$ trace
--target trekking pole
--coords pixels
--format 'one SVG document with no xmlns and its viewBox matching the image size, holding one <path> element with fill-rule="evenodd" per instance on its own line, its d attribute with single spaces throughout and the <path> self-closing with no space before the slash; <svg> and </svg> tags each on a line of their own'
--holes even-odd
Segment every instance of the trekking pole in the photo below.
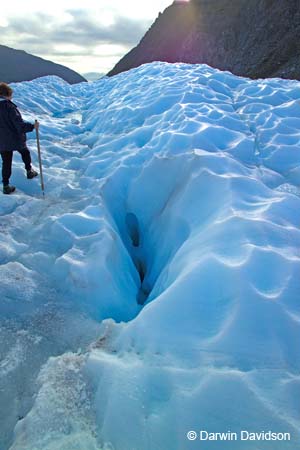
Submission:
<svg viewBox="0 0 300 450">
<path fill-rule="evenodd" d="M 36 129 L 36 135 L 37 143 L 38 155 L 39 165 L 40 175 L 41 187 L 43 194 L 43 198 L 45 195 L 44 186 L 43 173 L 41 155 L 40 143 L 39 136 L 39 130 L 37 126 Z M 39 121 L 35 120 L 35 121 L 36 126 L 38 122 Z"/>
</svg>

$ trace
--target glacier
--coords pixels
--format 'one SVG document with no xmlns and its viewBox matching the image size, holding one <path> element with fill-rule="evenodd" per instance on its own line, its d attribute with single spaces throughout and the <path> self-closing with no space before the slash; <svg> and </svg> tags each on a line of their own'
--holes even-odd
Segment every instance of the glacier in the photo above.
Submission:
<svg viewBox="0 0 300 450">
<path fill-rule="evenodd" d="M 249 80 L 202 65 L 151 63 L 113 77 L 71 86 L 57 77 L 46 77 L 13 85 L 15 101 L 27 120 L 39 119 L 46 194 L 43 200 L 38 180 L 26 181 L 19 155 L 15 155 L 12 181 L 18 189 L 14 195 L 1 197 L 0 206 L 0 325 L 0 450 L 181 450 L 185 449 L 224 450 L 296 450 L 300 435 L 300 252 L 300 82 L 277 79 Z M 186 434 L 192 430 L 224 433 L 240 431 L 290 433 L 291 441 L 211 442 L 189 441 Z M 37 166 L 35 136 L 32 132 L 28 143 Z"/>
</svg>

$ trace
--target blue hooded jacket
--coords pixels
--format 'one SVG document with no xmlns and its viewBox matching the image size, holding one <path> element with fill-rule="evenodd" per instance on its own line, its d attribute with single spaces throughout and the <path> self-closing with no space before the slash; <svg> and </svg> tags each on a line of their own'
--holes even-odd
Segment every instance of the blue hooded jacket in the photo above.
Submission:
<svg viewBox="0 0 300 450">
<path fill-rule="evenodd" d="M 0 152 L 17 150 L 21 151 L 26 148 L 26 133 L 33 131 L 34 125 L 23 120 L 21 115 L 16 105 L 12 101 L 0 96 Z"/>
</svg>

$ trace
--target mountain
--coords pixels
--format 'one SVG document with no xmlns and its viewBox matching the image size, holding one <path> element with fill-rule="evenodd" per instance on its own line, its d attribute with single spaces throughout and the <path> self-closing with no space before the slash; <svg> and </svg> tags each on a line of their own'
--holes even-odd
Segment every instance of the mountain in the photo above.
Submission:
<svg viewBox="0 0 300 450">
<path fill-rule="evenodd" d="M 105 76 L 105 73 L 95 72 L 86 72 L 88 73 L 83 73 L 83 76 L 89 81 L 96 81 L 100 79 L 101 77 Z"/>
<path fill-rule="evenodd" d="M 20 157 L 15 159 L 11 181 L 17 188 L 13 195 L 0 199 L 0 450 L 299 450 L 300 360 L 300 252 L 300 156 L 299 152 L 300 82 L 285 80 L 250 80 L 203 65 L 150 63 L 116 77 L 71 86 L 54 76 L 15 85 L 16 102 L 27 118 L 39 117 L 46 196 L 42 200 L 39 179 L 27 180 Z M 264 433 L 290 433 L 290 442 L 256 442 L 242 441 L 224 443 L 196 441 L 189 445 L 187 437 L 188 430 L 220 432 L 249 430 L 264 439 Z M 27 135 L 35 168 L 38 163 L 35 133 Z"/>
<path fill-rule="evenodd" d="M 40 77 L 48 75 L 54 75 L 58 76 L 73 85 L 87 80 L 85 78 L 76 72 L 66 67 L 27 53 L 22 50 L 17 50 L 6 46 L 0 45 L 0 58 L 1 62 L 0 69 L 0 80 L 6 82 L 15 82 L 28 81 Z"/>
<path fill-rule="evenodd" d="M 281 1 L 269 0 L 205 0 L 193 0 L 189 2 L 175 2 L 160 15 L 138 45 L 125 56 L 118 63 L 107 75 L 111 76 L 148 62 L 156 61 L 198 63 L 204 63 L 222 70 L 228 70 L 238 75 L 254 78 L 279 77 L 300 79 L 300 15 L 299 0 L 287 0 Z"/>
</svg>

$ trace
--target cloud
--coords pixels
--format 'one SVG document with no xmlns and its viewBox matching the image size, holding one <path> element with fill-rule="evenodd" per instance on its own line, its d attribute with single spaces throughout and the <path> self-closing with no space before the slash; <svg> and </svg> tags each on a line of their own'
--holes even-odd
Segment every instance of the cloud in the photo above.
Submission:
<svg viewBox="0 0 300 450">
<path fill-rule="evenodd" d="M 73 10 L 67 10 L 64 20 L 58 20 L 53 16 L 42 13 L 37 13 L 33 16 L 17 17 L 18 16 L 8 18 L 8 26 L 0 26 L 1 40 L 1 44 L 7 45 L 40 55 L 47 55 L 86 56 L 87 53 L 97 55 L 97 48 L 101 45 L 112 45 L 112 52 L 110 56 L 116 56 L 118 52 L 120 55 L 137 44 L 144 34 L 150 24 L 148 20 L 136 20 L 115 14 L 112 23 L 105 25 L 97 20 L 92 13 L 85 10 Z M 116 53 L 116 46 L 123 47 Z"/>
</svg>

